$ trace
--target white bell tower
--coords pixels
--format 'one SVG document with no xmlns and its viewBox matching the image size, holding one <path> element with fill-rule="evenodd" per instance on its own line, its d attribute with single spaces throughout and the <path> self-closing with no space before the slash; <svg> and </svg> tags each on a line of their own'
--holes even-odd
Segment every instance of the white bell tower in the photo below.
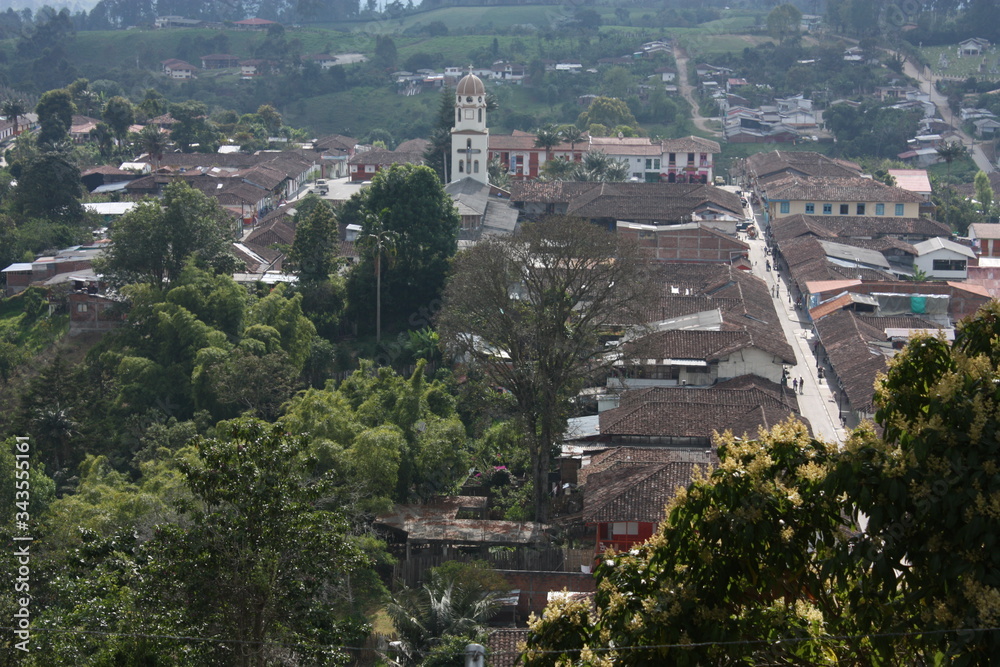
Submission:
<svg viewBox="0 0 1000 667">
<path fill-rule="evenodd" d="M 456 108 L 455 124 L 452 130 L 452 165 L 450 177 L 451 183 L 468 177 L 488 185 L 488 139 L 489 135 L 486 123 L 486 97 L 485 88 L 482 81 L 472 73 L 470 68 L 470 72 L 459 81 L 456 91 Z"/>
</svg>

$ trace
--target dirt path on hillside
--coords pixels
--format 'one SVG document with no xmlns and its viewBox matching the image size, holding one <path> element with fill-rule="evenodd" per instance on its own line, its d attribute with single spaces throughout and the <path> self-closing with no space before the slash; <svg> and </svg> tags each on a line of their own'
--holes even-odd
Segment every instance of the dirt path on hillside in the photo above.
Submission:
<svg viewBox="0 0 1000 667">
<path fill-rule="evenodd" d="M 947 98 L 938 91 L 935 84 L 939 77 L 933 74 L 930 69 L 922 66 L 904 57 L 904 73 L 917 80 L 921 90 L 929 95 L 931 102 L 935 104 L 942 119 L 956 129 L 961 141 L 969 150 L 970 155 L 978 167 L 986 173 L 994 172 L 995 168 L 986 156 L 978 142 L 962 130 L 962 121 L 955 117 L 948 104 Z M 891 51 L 887 52 L 903 57 L 901 54 Z"/>
<path fill-rule="evenodd" d="M 678 86 L 681 96 L 690 104 L 692 115 L 692 121 L 696 128 L 715 137 L 721 137 L 722 133 L 707 126 L 707 118 L 700 115 L 699 105 L 693 94 L 693 88 L 688 81 L 688 58 L 686 52 L 674 41 L 673 50 L 677 71 L 677 78 Z"/>
</svg>

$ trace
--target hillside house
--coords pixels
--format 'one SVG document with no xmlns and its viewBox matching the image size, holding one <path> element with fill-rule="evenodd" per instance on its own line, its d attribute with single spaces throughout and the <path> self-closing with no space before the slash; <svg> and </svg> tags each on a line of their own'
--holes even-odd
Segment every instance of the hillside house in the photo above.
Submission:
<svg viewBox="0 0 1000 667">
<path fill-rule="evenodd" d="M 168 59 L 161 62 L 163 72 L 168 78 L 175 79 L 189 79 L 195 77 L 197 68 L 189 63 L 178 59 Z"/>
</svg>

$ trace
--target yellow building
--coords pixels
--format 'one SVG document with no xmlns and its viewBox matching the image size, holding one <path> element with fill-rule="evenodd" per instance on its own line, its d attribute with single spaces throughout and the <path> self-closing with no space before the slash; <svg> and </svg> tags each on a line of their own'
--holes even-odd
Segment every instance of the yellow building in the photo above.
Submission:
<svg viewBox="0 0 1000 667">
<path fill-rule="evenodd" d="M 764 193 L 769 215 L 772 219 L 798 214 L 816 215 L 918 218 L 923 198 L 918 194 L 871 179 L 860 177 L 828 178 L 813 178 L 791 175 L 786 178 L 767 183 Z"/>
</svg>

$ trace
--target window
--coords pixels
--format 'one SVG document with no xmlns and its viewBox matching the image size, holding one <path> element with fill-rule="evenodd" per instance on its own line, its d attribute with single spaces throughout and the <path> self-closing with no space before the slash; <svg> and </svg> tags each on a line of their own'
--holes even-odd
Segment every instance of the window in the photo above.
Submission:
<svg viewBox="0 0 1000 667">
<path fill-rule="evenodd" d="M 695 161 L 695 153 L 688 153 L 687 162 L 688 165 L 694 165 Z"/>
<path fill-rule="evenodd" d="M 811 214 L 815 213 L 815 204 L 813 203 L 806 203 L 805 206 L 805 213 L 807 214 Z"/>
<path fill-rule="evenodd" d="M 676 154 L 674 153 L 669 153 L 668 158 L 668 164 L 673 165 L 676 163 Z"/>
<path fill-rule="evenodd" d="M 780 213 L 786 214 L 790 212 L 790 203 L 788 202 L 780 202 Z"/>
<path fill-rule="evenodd" d="M 479 161 L 475 159 L 474 163 L 473 168 L 474 173 L 479 173 Z"/>
<path fill-rule="evenodd" d="M 471 149 L 472 145 L 471 139 L 467 139 L 466 146 L 467 149 Z"/>
<path fill-rule="evenodd" d="M 862 203 L 858 203 L 856 206 L 856 214 L 859 215 L 865 215 L 866 209 L 866 204 Z"/>
<path fill-rule="evenodd" d="M 88 305 L 84 303 L 77 305 L 77 311 L 80 312 L 87 312 L 88 308 Z"/>
<path fill-rule="evenodd" d="M 881 216 L 885 214 L 885 205 L 881 203 L 877 204 L 876 205 L 876 210 L 875 212 L 877 216 Z"/>
<path fill-rule="evenodd" d="M 898 216 L 903 216 L 904 214 L 904 204 L 896 204 L 895 207 L 895 215 Z"/>
<path fill-rule="evenodd" d="M 459 161 L 458 165 L 458 169 L 459 173 L 464 173 L 464 163 L 463 161 Z"/>
<path fill-rule="evenodd" d="M 374 165 L 366 165 L 365 170 L 368 173 L 374 173 L 376 170 L 376 166 Z"/>
<path fill-rule="evenodd" d="M 840 214 L 841 215 L 849 215 L 849 205 L 847 204 L 841 204 L 839 208 Z"/>
<path fill-rule="evenodd" d="M 638 535 L 638 522 L 614 522 L 612 525 L 612 536 L 627 535 Z"/>
<path fill-rule="evenodd" d="M 945 259 L 934 259 L 932 265 L 933 271 L 966 271 L 966 260 L 961 260 L 955 259 L 951 260 Z"/>
<path fill-rule="evenodd" d="M 466 109 L 465 112 L 465 118 L 469 120 L 471 120 L 475 118 L 475 110 L 473 109 Z"/>
<path fill-rule="evenodd" d="M 829 215 L 832 214 L 832 204 L 826 203 L 824 204 L 823 205 L 823 214 Z"/>
<path fill-rule="evenodd" d="M 456 109 L 456 123 L 460 122 L 461 120 L 461 111 L 460 109 Z"/>
<path fill-rule="evenodd" d="M 483 110 L 480 108 L 478 111 L 478 122 L 482 123 L 483 119 Z"/>
<path fill-rule="evenodd" d="M 655 232 L 651 231 L 639 231 L 638 238 L 642 240 L 650 240 L 655 239 Z"/>
<path fill-rule="evenodd" d="M 654 169 L 659 170 L 661 165 L 660 166 L 661 160 L 658 158 L 653 160 L 654 164 Z"/>
<path fill-rule="evenodd" d="M 652 169 L 652 159 L 646 159 L 646 163 L 645 167 L 647 170 Z"/>
<path fill-rule="evenodd" d="M 635 172 L 632 174 L 633 178 L 640 179 L 644 178 L 643 177 L 643 174 L 640 172 Z"/>
</svg>

